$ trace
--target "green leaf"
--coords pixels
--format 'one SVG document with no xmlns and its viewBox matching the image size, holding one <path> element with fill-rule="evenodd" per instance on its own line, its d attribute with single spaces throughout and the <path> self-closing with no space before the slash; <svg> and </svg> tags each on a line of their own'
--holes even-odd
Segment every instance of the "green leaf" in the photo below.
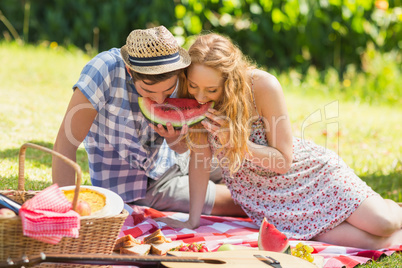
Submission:
<svg viewBox="0 0 402 268">
<path fill-rule="evenodd" d="M 272 10 L 272 1 L 270 0 L 261 0 L 259 1 L 262 8 L 263 8 L 264 12 L 268 13 L 269 12 Z"/>
<path fill-rule="evenodd" d="M 342 5 L 342 0 L 329 0 L 329 2 L 331 5 L 341 7 Z"/>
<path fill-rule="evenodd" d="M 262 9 L 258 4 L 254 3 L 253 2 L 250 6 L 250 12 L 253 14 L 262 14 Z"/>
<path fill-rule="evenodd" d="M 196 2 L 195 4 L 194 2 L 193 8 L 195 13 L 199 14 L 202 13 L 203 9 L 204 9 L 202 4 L 198 2 Z"/>
<path fill-rule="evenodd" d="M 202 25 L 201 21 L 199 17 L 195 15 L 193 15 L 192 17 L 191 15 L 191 19 L 190 32 L 193 34 L 199 34 L 202 30 Z"/>
<path fill-rule="evenodd" d="M 282 11 L 277 8 L 274 8 L 272 12 L 272 21 L 276 24 L 278 24 L 285 21 L 285 16 L 282 12 Z"/>
<path fill-rule="evenodd" d="M 175 8 L 175 15 L 177 19 L 181 19 L 185 16 L 186 12 L 186 7 L 182 5 L 177 5 Z"/>
<path fill-rule="evenodd" d="M 204 14 L 205 16 L 214 27 L 218 27 L 219 25 L 219 20 L 215 14 L 216 13 L 214 13 L 210 10 L 204 10 Z"/>
</svg>

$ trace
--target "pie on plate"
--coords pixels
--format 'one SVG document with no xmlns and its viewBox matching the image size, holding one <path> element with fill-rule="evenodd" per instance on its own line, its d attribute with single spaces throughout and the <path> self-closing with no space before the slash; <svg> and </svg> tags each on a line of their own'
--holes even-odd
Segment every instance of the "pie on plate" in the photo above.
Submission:
<svg viewBox="0 0 402 268">
<path fill-rule="evenodd" d="M 124 207 L 124 202 L 121 197 L 112 191 L 101 187 L 93 186 L 86 186 L 80 186 L 80 191 L 79 198 L 89 203 L 92 212 L 90 216 L 82 216 L 85 217 L 92 217 L 115 216 L 120 214 Z M 71 186 L 59 187 L 64 193 L 69 201 L 72 201 L 73 197 L 74 197 L 75 185 Z"/>
</svg>

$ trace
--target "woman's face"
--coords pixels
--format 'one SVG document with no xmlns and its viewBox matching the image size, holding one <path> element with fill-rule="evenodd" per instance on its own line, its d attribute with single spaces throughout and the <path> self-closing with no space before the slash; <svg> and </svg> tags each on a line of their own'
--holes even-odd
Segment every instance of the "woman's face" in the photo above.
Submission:
<svg viewBox="0 0 402 268">
<path fill-rule="evenodd" d="M 208 102 L 213 101 L 217 103 L 221 98 L 223 94 L 224 79 L 223 78 L 221 72 L 209 67 L 205 66 L 201 64 L 191 64 L 187 71 L 187 75 L 188 91 L 199 103 L 203 104 Z"/>
</svg>

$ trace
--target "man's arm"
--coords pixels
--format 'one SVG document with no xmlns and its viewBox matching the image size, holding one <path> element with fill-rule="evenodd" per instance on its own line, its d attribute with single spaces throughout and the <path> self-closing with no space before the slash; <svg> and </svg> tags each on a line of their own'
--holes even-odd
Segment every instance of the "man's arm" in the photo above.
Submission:
<svg viewBox="0 0 402 268">
<path fill-rule="evenodd" d="M 89 101 L 78 88 L 74 92 L 59 130 L 54 146 L 53 150 L 62 154 L 74 161 L 76 161 L 76 153 L 79 146 L 86 136 L 97 114 L 97 112 Z M 52 173 L 53 183 L 56 183 L 60 186 L 75 185 L 75 170 L 58 157 L 53 157 L 52 162 Z"/>
</svg>

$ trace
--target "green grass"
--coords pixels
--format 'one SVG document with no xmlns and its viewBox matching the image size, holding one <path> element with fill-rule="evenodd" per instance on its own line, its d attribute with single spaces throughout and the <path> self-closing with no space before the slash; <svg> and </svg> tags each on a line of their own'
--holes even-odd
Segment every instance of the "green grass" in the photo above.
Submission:
<svg viewBox="0 0 402 268">
<path fill-rule="evenodd" d="M 386 198 L 390 198 L 398 202 L 402 202 L 402 145 L 400 136 L 402 132 L 401 120 L 402 116 L 402 108 L 397 105 L 367 105 L 354 101 L 346 94 L 323 94 L 320 90 L 324 85 L 317 79 L 301 85 L 300 89 L 309 88 L 303 92 L 293 84 L 290 73 L 279 76 L 285 93 L 290 116 L 295 136 L 302 136 L 338 153 L 351 168 L 376 191 Z M 8 43 L 0 43 L 0 57 L 2 61 L 0 68 L 0 143 L 0 190 L 17 189 L 18 169 L 18 150 L 23 143 L 31 142 L 52 148 L 60 124 L 72 93 L 71 87 L 76 81 L 82 68 L 90 58 L 78 50 L 67 50 L 59 47 L 51 48 L 44 46 L 20 46 Z M 39 190 L 51 185 L 51 155 L 28 148 L 25 165 L 26 189 Z M 373 262 L 363 267 L 396 267 L 402 263 L 401 254 L 395 254 L 379 262 Z M 83 171 L 84 184 L 90 184 L 86 154 L 84 148 L 80 148 L 76 159 Z"/>
<path fill-rule="evenodd" d="M 287 97 L 288 107 L 293 127 L 293 133 L 297 136 L 305 135 L 304 137 L 338 153 L 342 158 L 359 176 L 384 197 L 402 202 L 402 146 L 400 135 L 402 128 L 400 122 L 402 115 L 402 109 L 394 106 L 371 106 L 364 104 L 357 104 L 330 97 L 304 96 L 296 93 L 289 93 Z M 326 107 L 328 116 L 338 115 L 334 118 L 326 119 Z M 318 120 L 321 114 L 322 120 Z"/>
<path fill-rule="evenodd" d="M 59 47 L 52 49 L 45 47 L 24 46 L 20 47 L 15 44 L 0 43 L 0 55 L 2 62 L 0 69 L 0 93 L 2 97 L 0 101 L 0 177 L 2 189 L 15 189 L 17 185 L 18 171 L 18 154 L 19 148 L 23 143 L 31 142 L 52 148 L 60 124 L 72 93 L 72 86 L 79 75 L 82 68 L 89 58 L 78 51 L 68 51 Z M 51 184 L 51 155 L 32 149 L 27 149 L 26 168 L 27 189 L 41 189 Z M 80 148 L 77 157 L 77 161 L 84 171 L 84 180 L 89 183 L 88 167 L 85 150 Z"/>
<path fill-rule="evenodd" d="M 388 256 L 381 257 L 379 260 L 375 261 L 371 261 L 363 265 L 359 265 L 355 267 L 358 268 L 394 268 L 401 267 L 402 261 L 402 254 L 400 253 L 394 253 L 393 255 L 386 257 Z"/>
</svg>

